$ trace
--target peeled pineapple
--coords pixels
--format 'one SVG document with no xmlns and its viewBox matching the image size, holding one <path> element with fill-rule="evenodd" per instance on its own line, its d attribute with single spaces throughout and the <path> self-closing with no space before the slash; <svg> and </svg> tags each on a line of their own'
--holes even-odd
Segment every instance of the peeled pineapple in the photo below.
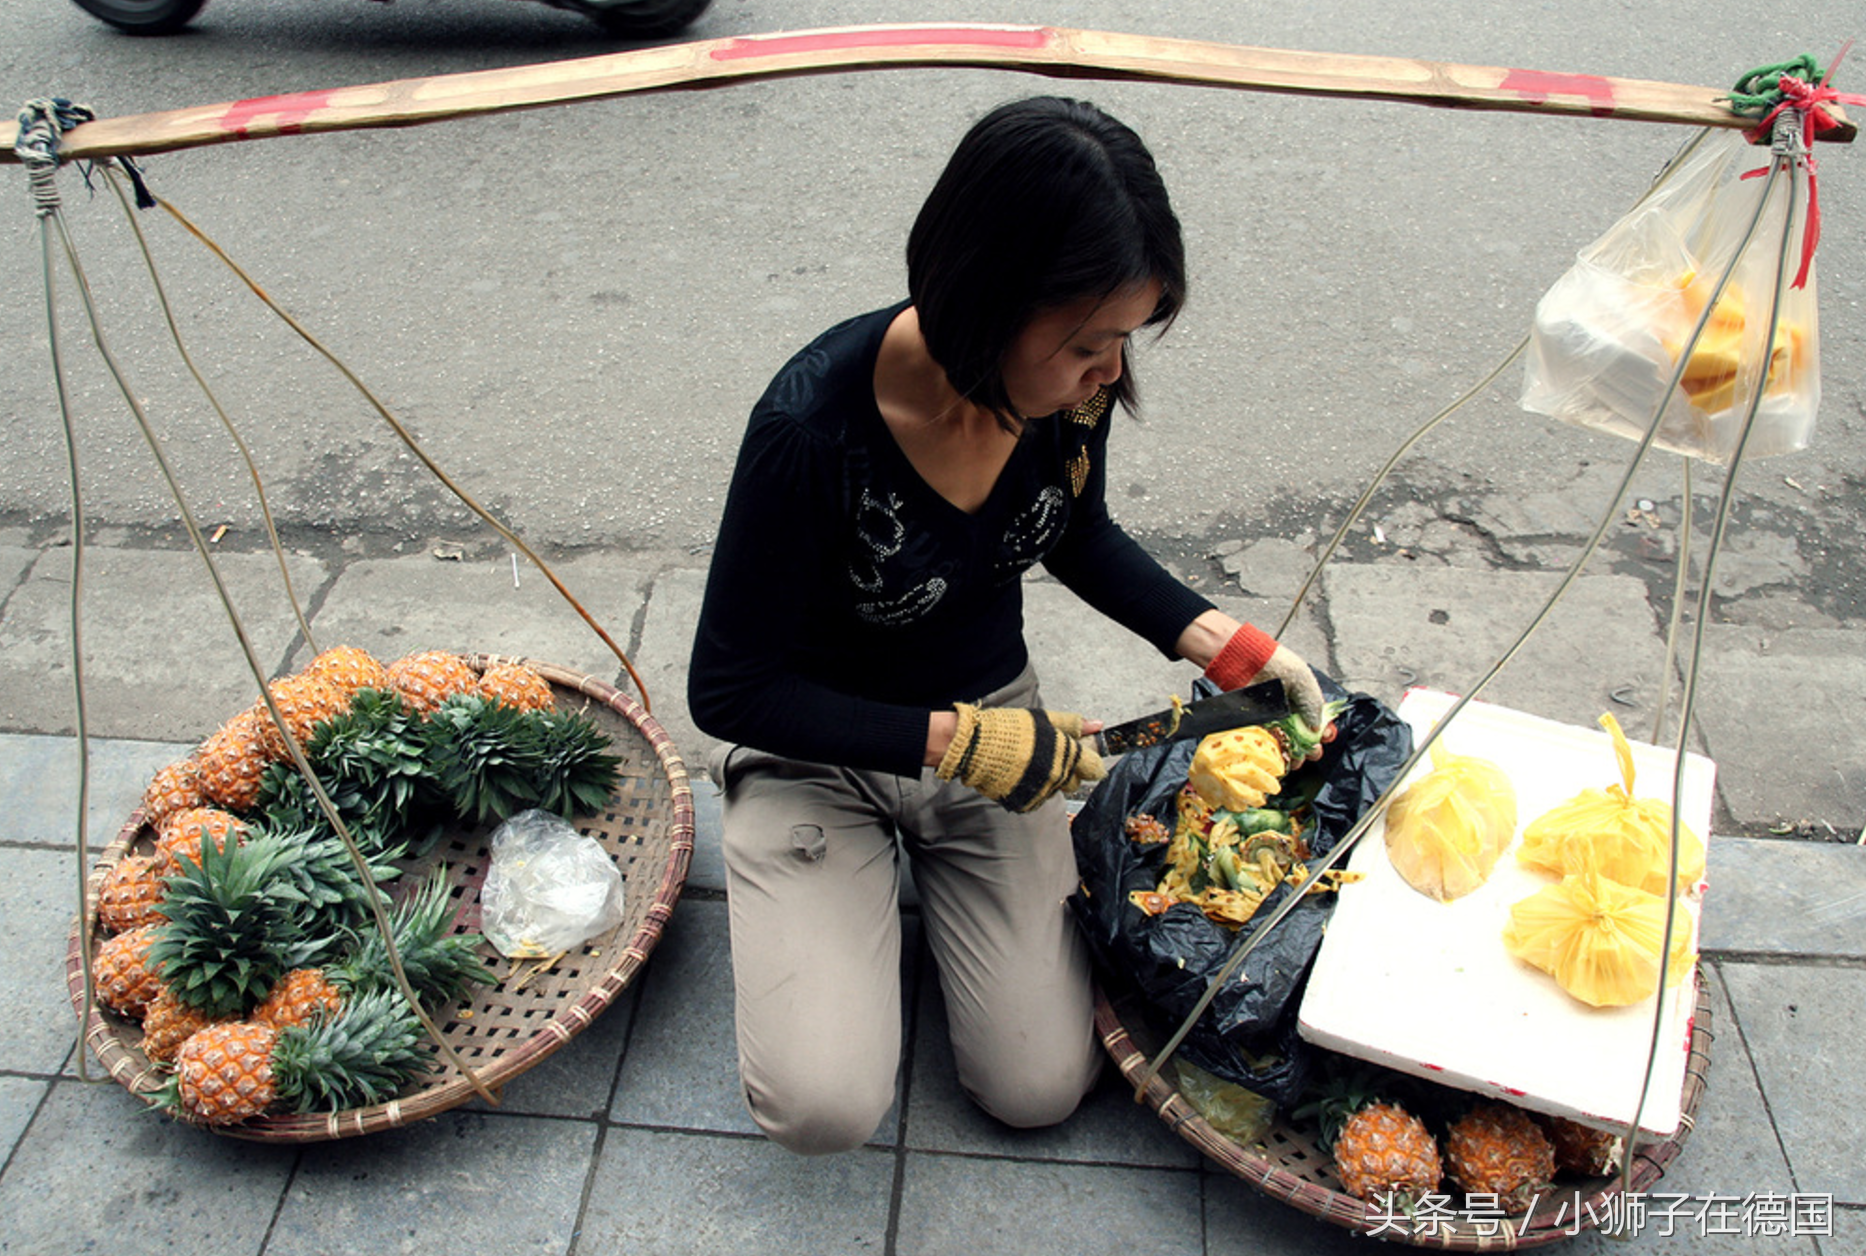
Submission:
<svg viewBox="0 0 1866 1256">
<path fill-rule="evenodd" d="M 1753 387 L 1768 323 L 1766 306 L 1760 319 L 1751 319 L 1746 293 L 1740 285 L 1730 282 L 1718 298 L 1685 366 L 1679 385 L 1695 406 L 1709 414 L 1719 414 L 1737 404 L 1739 384 L 1746 390 Z M 1777 328 L 1768 355 L 1765 393 L 1776 394 L 1792 390 L 1809 374 L 1810 341 L 1804 326 L 1784 321 Z M 1677 280 L 1682 296 L 1681 321 L 1662 338 L 1667 351 L 1675 362 L 1714 291 L 1712 276 L 1688 273 Z"/>
<path fill-rule="evenodd" d="M 1630 745 L 1612 714 L 1603 714 L 1599 721 L 1612 737 L 1623 783 L 1603 790 L 1589 789 L 1543 815 L 1526 828 L 1518 855 L 1521 864 L 1558 875 L 1588 872 L 1660 896 L 1666 891 L 1671 860 L 1672 809 L 1668 801 L 1634 799 L 1634 764 Z M 1698 837 L 1680 823 L 1676 889 L 1684 893 L 1702 877 L 1705 870 L 1705 849 Z"/>
<path fill-rule="evenodd" d="M 1432 771 L 1396 796 L 1387 812 L 1385 838 L 1390 860 L 1396 870 L 1415 889 L 1441 902 L 1453 901 L 1486 882 L 1500 856 L 1514 838 L 1516 822 L 1516 795 L 1508 776 L 1497 765 L 1481 758 L 1450 754 L 1436 741 L 1432 748 Z"/>
<path fill-rule="evenodd" d="M 1575 873 L 1515 904 L 1502 938 L 1509 953 L 1550 974 L 1568 994 L 1594 1007 L 1616 1007 L 1638 1002 L 1657 993 L 1661 955 L 1664 950 L 1667 904 L 1661 896 L 1613 882 L 1593 872 Z M 1681 907 L 1674 916 L 1666 983 L 1675 985 L 1695 962 L 1692 918 Z"/>
<path fill-rule="evenodd" d="M 1210 734 L 1199 743 L 1188 774 L 1190 785 L 1209 806 L 1230 811 L 1244 811 L 1263 807 L 1268 795 L 1279 793 L 1288 762 L 1274 734 L 1265 727 L 1248 727 Z"/>
</svg>

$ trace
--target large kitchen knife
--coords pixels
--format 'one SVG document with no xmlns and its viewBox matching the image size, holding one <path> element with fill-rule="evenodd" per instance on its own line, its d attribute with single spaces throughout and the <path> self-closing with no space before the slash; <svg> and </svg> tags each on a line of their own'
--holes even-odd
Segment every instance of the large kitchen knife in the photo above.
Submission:
<svg viewBox="0 0 1866 1256">
<path fill-rule="evenodd" d="M 1191 738 L 1201 738 L 1214 732 L 1273 722 L 1291 713 L 1286 692 L 1280 681 L 1272 680 L 1227 692 L 1104 728 L 1093 736 L 1094 748 L 1103 756 L 1117 755 L 1149 746 Z"/>
</svg>

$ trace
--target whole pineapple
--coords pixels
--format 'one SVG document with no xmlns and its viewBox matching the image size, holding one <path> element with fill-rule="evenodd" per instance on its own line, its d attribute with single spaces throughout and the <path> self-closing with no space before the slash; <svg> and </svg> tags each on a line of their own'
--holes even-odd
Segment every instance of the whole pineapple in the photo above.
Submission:
<svg viewBox="0 0 1866 1256">
<path fill-rule="evenodd" d="M 430 829 L 438 818 L 439 791 L 431 779 L 421 722 L 391 690 L 359 689 L 345 713 L 320 725 L 304 749 L 325 791 L 360 848 L 372 856 L 386 852 L 417 832 Z M 306 781 L 290 763 L 269 765 L 263 776 L 259 802 L 269 824 L 279 829 L 329 829 L 329 823 Z"/>
<path fill-rule="evenodd" d="M 478 679 L 478 693 L 493 701 L 522 710 L 545 710 L 554 706 L 554 695 L 549 681 L 535 669 L 515 662 L 504 662 L 489 665 Z"/>
<path fill-rule="evenodd" d="M 125 1016 L 140 1017 L 161 987 L 159 972 L 146 961 L 161 924 L 148 924 L 104 940 L 95 953 L 92 972 L 97 1000 L 107 1008 Z"/>
<path fill-rule="evenodd" d="M 1318 1120 L 1321 1148 L 1332 1155 L 1334 1169 L 1346 1193 L 1364 1201 L 1408 1209 L 1436 1191 L 1444 1174 L 1437 1143 L 1422 1119 L 1381 1093 L 1405 1089 L 1403 1085 L 1368 1066 L 1337 1061 L 1327 1072 L 1316 1097 L 1294 1111 L 1294 1118 Z"/>
<path fill-rule="evenodd" d="M 389 1099 L 426 1068 L 431 1057 L 422 1045 L 420 1024 L 397 993 L 381 991 L 356 997 L 331 1016 L 282 1029 L 247 1021 L 230 1021 L 208 1026 L 191 1036 L 176 1053 L 174 1077 L 156 1102 L 186 1119 L 211 1125 L 231 1125 L 256 1117 L 277 1106 L 300 1112 L 344 1110 Z"/>
<path fill-rule="evenodd" d="M 164 876 L 167 861 L 154 855 L 126 854 L 105 872 L 100 885 L 97 909 L 98 924 L 110 933 L 118 933 L 165 920 L 161 905 L 165 891 Z"/>
<path fill-rule="evenodd" d="M 1598 1129 L 1567 1118 L 1552 1115 L 1541 1118 L 1541 1122 L 1553 1146 L 1556 1171 L 1590 1177 L 1600 1177 L 1614 1174 L 1620 1167 L 1623 1139 L 1612 1131 Z"/>
<path fill-rule="evenodd" d="M 196 753 L 201 791 L 214 804 L 236 812 L 249 811 L 257 801 L 261 776 L 269 758 L 261 741 L 256 713 L 250 707 L 234 717 L 204 741 Z"/>
<path fill-rule="evenodd" d="M 301 747 L 310 741 L 317 726 L 344 713 L 349 708 L 349 697 L 319 675 L 303 673 L 270 682 L 267 690 L 285 726 Z M 263 702 L 254 707 L 255 726 L 260 743 L 269 761 L 284 761 L 290 758 L 284 738 Z"/>
<path fill-rule="evenodd" d="M 145 822 L 159 829 L 167 816 L 184 809 L 208 805 L 208 800 L 202 792 L 198 762 L 191 756 L 161 768 L 152 777 L 143 795 L 143 817 Z"/>
<path fill-rule="evenodd" d="M 247 824 L 232 813 L 213 807 L 186 808 L 170 815 L 158 829 L 153 854 L 165 874 L 178 870 L 180 860 L 198 863 L 203 841 L 211 841 L 216 848 L 223 848 L 231 838 L 237 845 L 247 830 Z"/>
<path fill-rule="evenodd" d="M 1415 1203 L 1436 1190 L 1443 1175 L 1437 1144 L 1421 1119 L 1395 1104 L 1376 1101 L 1360 1108 L 1340 1124 L 1332 1145 L 1333 1164 L 1347 1194 L 1369 1202 L 1384 1197 Z"/>
<path fill-rule="evenodd" d="M 388 666 L 389 679 L 394 688 L 417 715 L 427 716 L 451 696 L 477 692 L 478 675 L 463 657 L 448 652 L 435 650 L 414 653 L 397 660 Z"/>
<path fill-rule="evenodd" d="M 179 1047 L 196 1032 L 224 1019 L 211 1016 L 183 1002 L 164 984 L 160 984 L 157 993 L 148 1003 L 142 1019 L 143 1034 L 140 1046 L 145 1057 L 153 1063 L 172 1064 Z"/>
<path fill-rule="evenodd" d="M 1522 1211 L 1552 1180 L 1555 1169 L 1554 1147 L 1540 1125 L 1523 1109 L 1499 1102 L 1478 1103 L 1448 1126 L 1444 1147 L 1448 1176 L 1468 1194 L 1494 1197 L 1508 1211 Z"/>
<path fill-rule="evenodd" d="M 386 667 L 365 650 L 357 647 L 340 645 L 323 650 L 304 668 L 302 674 L 316 676 L 337 689 L 347 703 L 359 689 L 390 690 L 392 686 Z"/>
</svg>

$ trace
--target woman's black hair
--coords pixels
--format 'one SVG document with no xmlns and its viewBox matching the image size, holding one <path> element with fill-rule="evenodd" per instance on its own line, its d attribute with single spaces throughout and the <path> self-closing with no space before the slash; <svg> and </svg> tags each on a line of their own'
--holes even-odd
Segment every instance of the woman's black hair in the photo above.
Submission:
<svg viewBox="0 0 1866 1256">
<path fill-rule="evenodd" d="M 959 144 L 912 225 L 907 246 L 908 288 L 928 350 L 962 396 L 995 412 L 1014 431 L 1020 417 L 1013 411 L 1000 371 L 1015 337 L 1036 314 L 1088 297 L 1105 298 L 1131 286 L 1158 280 L 1162 294 L 1145 325 L 1166 329 L 1185 299 L 1184 249 L 1180 229 L 1152 156 L 1134 131 L 1091 104 L 1073 99 L 1040 97 L 1003 104 L 977 121 Z M 1137 395 L 1124 344 L 1121 378 L 1112 386 L 1115 400 L 1132 409 Z"/>
</svg>

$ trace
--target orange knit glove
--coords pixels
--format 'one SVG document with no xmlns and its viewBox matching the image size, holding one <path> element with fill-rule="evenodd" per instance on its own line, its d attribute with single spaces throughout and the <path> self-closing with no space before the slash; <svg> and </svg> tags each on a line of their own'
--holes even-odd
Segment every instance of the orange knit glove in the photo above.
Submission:
<svg viewBox="0 0 1866 1256">
<path fill-rule="evenodd" d="M 1223 690 L 1237 689 L 1259 680 L 1274 679 L 1282 682 L 1292 710 L 1313 730 L 1323 730 L 1325 701 L 1314 672 L 1301 657 L 1247 622 L 1239 628 L 1205 670 L 1205 675 Z"/>
</svg>

